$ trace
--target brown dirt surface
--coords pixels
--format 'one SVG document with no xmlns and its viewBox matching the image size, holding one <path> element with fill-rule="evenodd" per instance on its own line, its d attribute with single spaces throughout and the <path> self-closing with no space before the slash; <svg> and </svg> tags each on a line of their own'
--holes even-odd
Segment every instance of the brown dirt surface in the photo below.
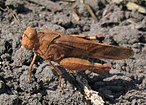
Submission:
<svg viewBox="0 0 146 105">
<path fill-rule="evenodd" d="M 33 55 L 34 54 L 30 51 L 23 49 L 23 54 L 22 65 L 19 60 L 20 58 L 20 52 L 21 40 L 23 32 L 28 26 L 32 26 L 38 29 L 48 29 L 55 30 L 69 34 L 87 34 L 89 35 L 104 34 L 106 37 L 104 41 L 106 43 L 132 48 L 134 51 L 134 56 L 128 59 L 124 60 L 103 60 L 107 63 L 113 65 L 109 75 L 104 76 L 98 75 L 94 73 L 85 72 L 89 84 L 93 90 L 98 91 L 100 95 L 104 100 L 106 105 L 112 104 L 113 105 L 146 105 L 146 14 L 141 14 L 136 11 L 131 11 L 127 10 L 125 4 L 113 4 L 103 3 L 98 0 L 88 0 L 88 2 L 92 8 L 97 18 L 97 22 L 95 22 L 86 9 L 85 5 L 79 2 L 76 3 L 76 12 L 80 18 L 78 22 L 72 15 L 74 3 L 60 0 L 1 0 L 0 3 L 0 71 L 0 105 L 85 105 L 86 103 L 85 97 L 82 91 L 77 88 L 78 83 L 76 83 L 75 76 L 68 73 L 64 71 L 62 82 L 64 83 L 64 90 L 65 94 L 62 94 L 58 85 L 58 76 L 56 72 L 52 70 L 49 64 L 41 59 L 43 58 L 38 57 L 33 67 L 33 72 L 30 84 L 27 80 L 27 75 L 29 68 Z M 102 13 L 106 10 L 107 12 L 103 17 Z"/>
</svg>

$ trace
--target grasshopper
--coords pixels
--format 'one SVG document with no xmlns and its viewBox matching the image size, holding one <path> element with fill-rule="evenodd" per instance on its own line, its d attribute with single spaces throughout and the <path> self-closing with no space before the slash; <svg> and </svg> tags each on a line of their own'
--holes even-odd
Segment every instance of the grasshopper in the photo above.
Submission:
<svg viewBox="0 0 146 105">
<path fill-rule="evenodd" d="M 30 68 L 28 74 L 28 80 L 30 80 L 31 75 L 32 71 L 32 67 L 34 63 L 37 56 L 38 55 L 40 56 L 51 65 L 54 69 L 59 75 L 59 81 L 60 81 L 62 77 L 62 73 L 59 68 L 55 66 L 52 62 L 53 61 L 57 62 L 58 63 L 64 67 L 65 69 L 75 71 L 83 71 L 87 70 L 100 74 L 108 74 L 110 69 L 111 69 L 111 65 L 107 64 L 93 63 L 86 59 L 90 58 L 103 59 L 108 59 L 119 60 L 128 58 L 134 54 L 132 49 L 117 46 L 105 44 L 100 42 L 94 42 L 88 39 L 95 39 L 97 38 L 87 36 L 75 35 L 67 35 L 60 32 L 46 30 L 42 30 L 38 31 L 32 27 L 28 27 L 24 32 L 22 39 L 21 48 L 25 48 L 33 51 L 34 52 L 34 56 L 32 61 L 30 65 Z"/>
</svg>

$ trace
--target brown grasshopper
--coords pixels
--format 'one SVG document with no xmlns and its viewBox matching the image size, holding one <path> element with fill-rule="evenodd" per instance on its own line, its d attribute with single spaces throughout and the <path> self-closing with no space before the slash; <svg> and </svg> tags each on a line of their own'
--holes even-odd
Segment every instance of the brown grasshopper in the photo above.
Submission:
<svg viewBox="0 0 146 105">
<path fill-rule="evenodd" d="M 107 59 L 111 59 L 118 60 L 125 59 L 133 55 L 133 50 L 126 48 L 107 44 L 95 42 L 87 39 L 98 39 L 94 37 L 83 36 L 77 35 L 66 35 L 62 33 L 54 31 L 45 30 L 37 31 L 31 27 L 28 27 L 24 32 L 23 36 L 22 37 L 22 44 L 21 48 L 25 48 L 31 50 L 35 53 L 32 61 L 30 65 L 30 69 L 28 75 L 28 80 L 30 80 L 31 73 L 32 71 L 32 67 L 34 63 L 37 56 L 37 55 L 41 56 L 44 60 L 49 62 L 50 64 L 59 75 L 59 81 L 61 80 L 62 76 L 62 72 L 57 67 L 52 64 L 52 61 L 58 62 L 61 65 L 66 69 L 68 70 L 79 71 L 83 71 L 87 70 L 100 74 L 107 74 L 111 68 L 111 65 L 106 64 L 92 63 L 89 61 L 85 59 L 90 58 L 96 58 L 101 59 L 99 58 Z"/>
</svg>

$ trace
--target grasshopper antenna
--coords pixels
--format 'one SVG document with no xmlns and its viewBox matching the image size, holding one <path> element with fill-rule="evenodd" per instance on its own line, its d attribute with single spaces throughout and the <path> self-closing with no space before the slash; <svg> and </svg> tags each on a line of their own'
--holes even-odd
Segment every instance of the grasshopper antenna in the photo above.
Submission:
<svg viewBox="0 0 146 105">
<path fill-rule="evenodd" d="M 17 13 L 15 13 L 17 12 L 11 9 L 7 6 L 7 10 L 11 12 L 10 13 L 16 21 L 17 23 L 20 27 L 21 31 L 23 31 L 23 29 L 22 25 L 23 25 L 20 20 Z"/>
<path fill-rule="evenodd" d="M 6 10 L 8 10 L 8 11 L 13 17 L 19 26 L 22 33 L 23 31 L 23 25 L 19 18 L 17 13 L 13 10 L 11 9 L 10 9 L 7 5 Z M 22 52 L 23 46 L 21 46 L 20 49 L 20 62 L 22 65 Z"/>
<path fill-rule="evenodd" d="M 8 11 L 9 14 L 13 16 L 13 17 L 16 21 L 17 23 L 20 27 L 21 31 L 23 30 L 21 22 L 16 12 L 11 9 L 10 9 L 7 5 L 5 9 L 0 7 L 0 10 L 5 11 L 3 12 Z M 22 65 L 22 52 L 23 46 L 21 46 L 20 51 L 20 61 Z"/>
<path fill-rule="evenodd" d="M 11 13 L 13 17 L 16 21 L 17 23 L 20 27 L 21 31 L 21 33 L 23 29 L 21 23 L 17 14 L 15 11 L 12 11 Z M 21 46 L 20 49 L 20 62 L 22 65 L 22 52 L 23 46 Z"/>
</svg>

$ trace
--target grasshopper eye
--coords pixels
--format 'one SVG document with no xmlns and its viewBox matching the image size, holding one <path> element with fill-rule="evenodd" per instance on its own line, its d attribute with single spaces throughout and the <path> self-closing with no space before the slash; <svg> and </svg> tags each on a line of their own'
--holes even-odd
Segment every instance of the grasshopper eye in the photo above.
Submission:
<svg viewBox="0 0 146 105">
<path fill-rule="evenodd" d="M 29 39 L 33 39 L 37 34 L 37 31 L 31 27 L 28 27 L 24 33 Z"/>
<path fill-rule="evenodd" d="M 32 33 L 28 33 L 27 36 L 30 40 L 31 39 L 34 37 L 34 34 Z"/>
</svg>

